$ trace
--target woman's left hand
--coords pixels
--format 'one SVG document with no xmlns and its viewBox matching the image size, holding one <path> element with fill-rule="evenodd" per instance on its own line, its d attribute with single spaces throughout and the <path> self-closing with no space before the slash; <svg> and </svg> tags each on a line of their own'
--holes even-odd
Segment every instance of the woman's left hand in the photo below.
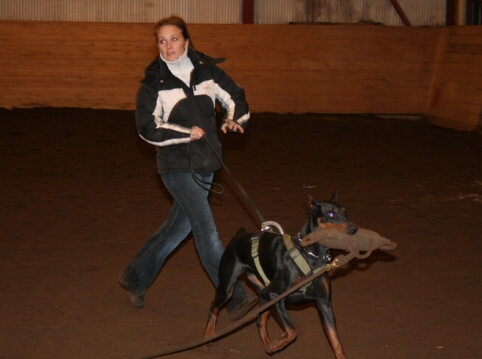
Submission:
<svg viewBox="0 0 482 359">
<path fill-rule="evenodd" d="M 229 131 L 244 133 L 244 129 L 236 122 L 230 119 L 226 119 L 224 123 L 221 127 L 221 130 L 225 133 L 227 133 L 227 130 L 231 130 Z"/>
</svg>

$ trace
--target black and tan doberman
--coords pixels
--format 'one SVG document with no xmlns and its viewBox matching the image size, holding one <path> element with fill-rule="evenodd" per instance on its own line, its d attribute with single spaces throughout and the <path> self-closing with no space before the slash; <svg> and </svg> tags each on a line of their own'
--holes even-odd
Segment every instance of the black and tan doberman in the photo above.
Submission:
<svg viewBox="0 0 482 359">
<path fill-rule="evenodd" d="M 335 193 L 329 201 L 318 202 L 310 197 L 310 216 L 298 235 L 292 236 L 283 235 L 269 231 L 254 233 L 239 232 L 228 244 L 221 260 L 219 270 L 219 285 L 212 303 L 204 335 L 205 339 L 215 334 L 216 323 L 219 312 L 229 299 L 239 277 L 244 274 L 255 286 L 261 305 L 268 302 L 308 276 L 321 269 L 330 261 L 330 250 L 316 243 L 307 247 L 300 247 L 300 239 L 320 227 L 337 227 L 349 234 L 355 234 L 359 228 L 348 220 L 344 208 L 339 204 Z M 258 329 L 266 352 L 270 354 L 280 351 L 296 338 L 296 331 L 285 307 L 286 304 L 294 305 L 315 302 L 319 311 L 324 330 L 337 359 L 346 358 L 338 335 L 331 303 L 331 287 L 329 273 L 324 273 L 308 285 L 288 296 L 260 315 L 257 321 Z M 274 340 L 270 339 L 267 330 L 267 322 L 271 312 L 279 322 L 283 330 L 282 336 Z"/>
</svg>

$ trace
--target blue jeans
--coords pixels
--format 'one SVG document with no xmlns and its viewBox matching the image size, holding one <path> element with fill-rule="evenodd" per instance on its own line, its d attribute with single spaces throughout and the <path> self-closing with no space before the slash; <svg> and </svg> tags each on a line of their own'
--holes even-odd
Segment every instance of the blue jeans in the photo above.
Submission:
<svg viewBox="0 0 482 359">
<path fill-rule="evenodd" d="M 203 265 L 214 286 L 218 287 L 218 267 L 224 248 L 218 234 L 217 229 L 209 203 L 208 198 L 209 191 L 199 185 L 193 178 L 192 172 L 180 172 L 160 175 L 164 184 L 175 200 L 167 219 L 145 244 L 130 262 L 120 278 L 122 285 L 137 295 L 144 295 L 145 291 L 152 283 L 158 274 L 167 257 L 173 252 L 180 243 L 184 241 L 192 230 L 196 248 Z M 228 305 L 228 310 L 232 309 L 246 298 L 247 294 L 239 282 L 235 289 L 233 298 Z M 213 179 L 213 174 L 206 176 L 195 174 L 196 178 L 204 182 L 211 183 Z M 203 186 L 209 187 L 209 184 Z"/>
</svg>

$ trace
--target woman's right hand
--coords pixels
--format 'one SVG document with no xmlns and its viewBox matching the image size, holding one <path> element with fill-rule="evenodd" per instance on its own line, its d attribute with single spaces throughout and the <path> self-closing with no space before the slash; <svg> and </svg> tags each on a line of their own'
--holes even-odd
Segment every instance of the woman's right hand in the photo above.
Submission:
<svg viewBox="0 0 482 359">
<path fill-rule="evenodd" d="M 190 140 L 192 141 L 201 139 L 205 134 L 205 131 L 202 129 L 196 126 L 194 126 L 191 128 L 190 135 Z"/>
</svg>

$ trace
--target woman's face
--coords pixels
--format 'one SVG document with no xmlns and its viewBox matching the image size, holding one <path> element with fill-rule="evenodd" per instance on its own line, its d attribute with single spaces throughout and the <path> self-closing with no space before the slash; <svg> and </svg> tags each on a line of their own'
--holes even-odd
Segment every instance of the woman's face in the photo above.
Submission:
<svg viewBox="0 0 482 359">
<path fill-rule="evenodd" d="M 188 45 L 188 40 L 184 39 L 181 30 L 177 26 L 173 25 L 164 25 L 157 31 L 158 47 L 159 51 L 163 58 L 168 61 L 174 61 L 178 59 L 184 52 Z"/>
</svg>

